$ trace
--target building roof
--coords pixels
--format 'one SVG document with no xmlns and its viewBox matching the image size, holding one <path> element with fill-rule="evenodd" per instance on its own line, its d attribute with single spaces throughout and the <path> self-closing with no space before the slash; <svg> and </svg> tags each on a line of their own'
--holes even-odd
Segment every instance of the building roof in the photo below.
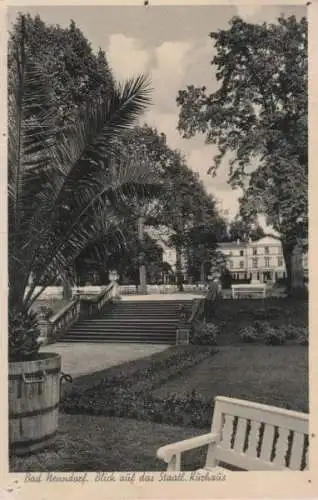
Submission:
<svg viewBox="0 0 318 500">
<path fill-rule="evenodd" d="M 243 242 L 239 241 L 241 242 L 226 242 L 218 243 L 218 246 L 224 248 L 242 248 L 247 246 L 248 244 L 247 242 Z"/>
<path fill-rule="evenodd" d="M 250 245 L 256 246 L 269 245 L 273 244 L 280 245 L 281 243 L 281 242 L 280 238 L 274 236 L 266 235 L 268 236 L 264 236 L 264 237 L 250 243 Z"/>
</svg>

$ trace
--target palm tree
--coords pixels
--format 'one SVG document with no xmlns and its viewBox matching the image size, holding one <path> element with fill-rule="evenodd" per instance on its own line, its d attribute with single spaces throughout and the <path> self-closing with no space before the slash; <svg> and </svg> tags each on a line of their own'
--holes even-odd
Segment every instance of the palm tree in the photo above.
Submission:
<svg viewBox="0 0 318 500">
<path fill-rule="evenodd" d="M 148 80 L 142 75 L 121 85 L 116 85 L 106 100 L 100 100 L 88 106 L 83 117 L 57 131 L 52 113 L 50 84 L 26 49 L 24 17 L 21 16 L 20 38 L 13 55 L 13 63 L 9 70 L 8 93 L 8 139 L 9 253 L 9 360 L 32 358 L 38 351 L 38 332 L 36 318 L 31 310 L 31 306 L 42 291 L 68 269 L 87 244 L 105 234 L 116 218 L 116 209 L 132 196 L 146 196 L 156 181 L 150 178 L 145 167 L 124 157 L 120 158 L 121 168 L 113 169 L 112 164 L 118 147 L 113 147 L 124 132 L 131 127 L 151 102 L 151 91 Z M 39 284 L 40 291 L 35 292 Z"/>
</svg>

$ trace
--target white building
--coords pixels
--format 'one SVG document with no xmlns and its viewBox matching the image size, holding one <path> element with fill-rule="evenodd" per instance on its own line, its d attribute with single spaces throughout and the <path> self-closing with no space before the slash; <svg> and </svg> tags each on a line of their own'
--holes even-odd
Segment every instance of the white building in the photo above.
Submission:
<svg viewBox="0 0 318 500">
<path fill-rule="evenodd" d="M 286 270 L 281 241 L 277 238 L 270 236 L 266 236 L 256 241 L 242 242 L 228 242 L 219 244 L 219 248 L 226 257 L 227 262 L 227 266 L 231 273 L 233 278 L 239 280 L 258 280 L 261 282 L 275 282 L 279 279 L 286 278 Z M 305 274 L 308 273 L 308 257 L 307 253 L 303 255 L 303 265 Z"/>
</svg>

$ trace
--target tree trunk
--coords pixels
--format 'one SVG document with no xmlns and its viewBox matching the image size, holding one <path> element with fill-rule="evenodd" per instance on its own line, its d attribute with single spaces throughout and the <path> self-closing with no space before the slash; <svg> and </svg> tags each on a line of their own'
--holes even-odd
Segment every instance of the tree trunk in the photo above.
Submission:
<svg viewBox="0 0 318 500">
<path fill-rule="evenodd" d="M 200 283 L 204 283 L 205 281 L 205 263 L 203 260 L 200 265 Z"/>
<path fill-rule="evenodd" d="M 176 246 L 176 275 L 177 287 L 180 292 L 184 291 L 183 290 L 183 282 L 182 269 L 181 252 L 181 248 L 178 246 Z"/>
<path fill-rule="evenodd" d="M 304 275 L 302 259 L 302 247 L 301 243 L 295 241 L 292 243 L 284 242 L 283 240 L 282 245 L 285 262 L 287 277 L 287 291 L 288 295 L 293 296 L 303 293 L 306 290 L 304 282 Z"/>
<path fill-rule="evenodd" d="M 105 266 L 99 266 L 99 271 L 100 285 L 103 286 L 107 284 L 108 284 L 109 280 L 109 273 Z"/>
<path fill-rule="evenodd" d="M 139 278 L 140 290 L 141 293 L 146 293 L 147 286 L 146 281 L 146 269 L 144 259 L 144 254 L 143 252 L 141 256 L 140 254 L 139 274 Z M 144 219 L 141 215 L 138 220 L 138 237 L 142 248 L 143 245 L 144 239 Z"/>
<path fill-rule="evenodd" d="M 295 246 L 292 253 L 291 260 L 291 282 L 293 290 L 297 290 L 304 289 L 304 281 L 303 258 L 303 250 L 302 245 L 299 241 Z"/>
</svg>

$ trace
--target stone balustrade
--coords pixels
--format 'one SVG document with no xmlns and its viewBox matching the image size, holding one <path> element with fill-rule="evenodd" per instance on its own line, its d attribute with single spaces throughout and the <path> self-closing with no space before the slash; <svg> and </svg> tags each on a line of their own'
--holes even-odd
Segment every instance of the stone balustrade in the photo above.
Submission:
<svg viewBox="0 0 318 500">
<path fill-rule="evenodd" d="M 41 333 L 38 341 L 42 344 L 46 344 L 54 342 L 63 334 L 81 317 L 89 317 L 94 316 L 100 312 L 105 307 L 107 303 L 115 299 L 118 295 L 119 288 L 117 282 L 113 282 L 105 287 L 100 287 L 99 293 L 90 297 L 84 297 L 80 295 L 83 290 L 87 294 L 87 290 L 76 289 L 75 291 L 73 300 L 51 317 L 47 319 L 40 317 L 39 320 L 39 324 Z"/>
</svg>

